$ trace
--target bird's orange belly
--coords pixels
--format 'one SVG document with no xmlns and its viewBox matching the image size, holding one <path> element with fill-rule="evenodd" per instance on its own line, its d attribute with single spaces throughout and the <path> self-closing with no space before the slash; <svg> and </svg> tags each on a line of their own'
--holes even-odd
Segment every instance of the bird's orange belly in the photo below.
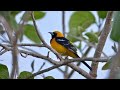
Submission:
<svg viewBox="0 0 120 90">
<path fill-rule="evenodd" d="M 59 44 L 54 41 L 56 39 L 53 39 L 51 43 L 52 48 L 56 50 L 56 51 L 62 55 L 66 56 L 70 56 L 74 58 L 77 56 L 72 52 L 63 46 Z M 54 43 L 53 44 L 53 42 L 54 42 Z"/>
<path fill-rule="evenodd" d="M 59 53 L 63 55 L 66 55 L 67 49 L 61 45 L 60 44 L 56 44 L 56 42 L 52 43 L 51 44 L 52 48 L 54 49 Z"/>
</svg>

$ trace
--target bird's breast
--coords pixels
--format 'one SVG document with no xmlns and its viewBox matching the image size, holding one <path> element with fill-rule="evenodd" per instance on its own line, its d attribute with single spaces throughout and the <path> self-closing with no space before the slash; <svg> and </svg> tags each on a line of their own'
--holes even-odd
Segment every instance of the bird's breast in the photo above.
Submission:
<svg viewBox="0 0 120 90">
<path fill-rule="evenodd" d="M 59 44 L 55 41 L 55 39 L 54 37 L 51 41 L 51 44 L 52 48 L 56 50 L 57 52 L 63 54 L 61 55 L 65 55 L 67 51 L 67 49 L 63 46 Z"/>
<path fill-rule="evenodd" d="M 55 38 L 53 38 L 50 43 L 53 49 L 54 49 L 59 53 L 64 56 L 69 56 L 75 58 L 77 57 L 75 53 L 74 55 L 74 52 L 73 52 L 61 45 L 55 41 Z"/>
</svg>

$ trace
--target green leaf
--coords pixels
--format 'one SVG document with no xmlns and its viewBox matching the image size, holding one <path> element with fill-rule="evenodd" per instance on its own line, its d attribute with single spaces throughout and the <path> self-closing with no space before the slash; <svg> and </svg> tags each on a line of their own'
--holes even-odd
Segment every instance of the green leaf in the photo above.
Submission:
<svg viewBox="0 0 120 90">
<path fill-rule="evenodd" d="M 28 24 L 24 26 L 24 35 L 28 37 L 26 38 L 28 38 L 34 42 L 36 43 L 40 43 L 41 42 L 40 39 L 39 39 L 37 34 L 33 25 Z"/>
<path fill-rule="evenodd" d="M 36 20 L 40 19 L 44 17 L 46 13 L 44 12 L 38 11 L 34 11 L 34 15 L 35 19 Z M 32 18 L 28 19 L 31 20 L 32 20 Z"/>
<path fill-rule="evenodd" d="M 51 76 L 48 76 L 43 79 L 55 79 L 55 78 Z"/>
<path fill-rule="evenodd" d="M 14 17 L 19 13 L 22 11 L 10 11 L 11 15 Z"/>
<path fill-rule="evenodd" d="M 18 25 L 15 19 L 15 17 L 14 17 L 11 15 L 10 14 L 9 21 L 9 22 L 13 30 L 17 30 L 18 29 Z"/>
<path fill-rule="evenodd" d="M 99 18 L 103 18 L 102 19 L 106 18 L 107 12 L 108 11 L 98 11 L 98 14 Z"/>
<path fill-rule="evenodd" d="M 112 29 L 111 33 L 110 38 L 115 41 L 118 42 L 120 41 L 120 11 L 115 11 L 113 17 L 113 22 Z"/>
<path fill-rule="evenodd" d="M 23 71 L 23 73 L 22 71 L 18 77 L 18 79 L 24 79 L 32 75 L 32 73 L 27 71 Z M 34 79 L 34 77 L 33 77 L 29 79 Z"/>
<path fill-rule="evenodd" d="M 98 43 L 98 37 L 95 33 L 91 32 L 87 32 L 85 35 L 89 38 L 89 41 L 94 43 Z"/>
<path fill-rule="evenodd" d="M 92 24 L 95 23 L 95 18 L 93 14 L 91 12 L 87 11 L 77 11 L 73 13 L 70 18 L 69 23 L 69 29 L 70 29 L 68 34 L 71 34 L 67 36 L 69 37 L 66 37 L 73 42 L 77 41 L 77 39 L 71 36 L 73 36 L 78 37 L 82 35 L 82 31 L 83 33 L 86 29 L 87 28 Z"/>
<path fill-rule="evenodd" d="M 102 68 L 102 70 L 106 70 L 111 68 L 110 67 L 112 62 L 112 57 L 109 61 L 108 59 L 108 63 L 107 61 L 106 63 Z"/>
<path fill-rule="evenodd" d="M 6 65 L 0 64 L 0 79 L 9 79 L 9 73 L 8 69 Z"/>
<path fill-rule="evenodd" d="M 80 41 L 79 44 L 77 47 L 79 49 L 81 49 L 82 45 L 82 43 Z"/>
</svg>

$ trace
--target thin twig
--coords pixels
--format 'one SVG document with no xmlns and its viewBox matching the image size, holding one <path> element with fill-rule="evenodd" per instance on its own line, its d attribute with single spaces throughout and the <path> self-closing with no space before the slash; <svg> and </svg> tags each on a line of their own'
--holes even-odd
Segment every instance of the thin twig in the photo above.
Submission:
<svg viewBox="0 0 120 90">
<path fill-rule="evenodd" d="M 113 11 L 108 11 L 108 13 L 106 19 L 105 25 L 100 37 L 97 47 L 95 51 L 94 58 L 99 58 L 101 55 L 103 48 L 105 44 L 105 42 L 109 33 L 111 29 L 111 22 Z M 91 67 L 92 67 L 92 71 L 90 71 L 90 74 L 94 77 L 96 78 L 97 76 L 97 74 L 98 62 L 92 62 Z"/>
<path fill-rule="evenodd" d="M 49 59 L 49 55 L 50 51 L 48 51 L 47 56 Z"/>
<path fill-rule="evenodd" d="M 40 72 L 41 70 L 45 65 L 45 62 L 44 61 L 39 70 Z"/>
<path fill-rule="evenodd" d="M 4 54 L 4 53 L 8 51 L 6 50 L 4 50 L 0 52 L 0 55 Z"/>
</svg>

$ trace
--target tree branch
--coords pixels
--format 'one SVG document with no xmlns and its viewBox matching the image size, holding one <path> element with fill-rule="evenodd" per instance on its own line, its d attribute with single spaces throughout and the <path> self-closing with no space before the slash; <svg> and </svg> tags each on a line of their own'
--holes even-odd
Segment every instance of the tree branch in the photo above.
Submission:
<svg viewBox="0 0 120 90">
<path fill-rule="evenodd" d="M 64 65 L 67 65 L 68 63 L 68 67 L 69 66 L 73 69 L 75 70 L 80 74 L 84 76 L 89 79 L 93 79 L 93 77 L 92 77 L 87 73 L 83 70 L 79 68 L 80 67 L 73 65 L 75 64 L 69 64 L 73 61 L 75 60 L 70 60 L 72 61 L 63 61 L 59 62 L 55 65 L 53 66 L 48 68 L 41 71 L 39 71 L 35 73 L 28 77 L 26 78 L 28 79 L 32 77 L 34 77 L 38 75 L 49 71 Z M 81 60 L 80 59 L 80 61 L 81 61 Z"/>
<path fill-rule="evenodd" d="M 31 13 L 32 19 L 33 20 L 33 23 L 35 27 L 35 29 L 37 33 L 39 38 L 42 42 L 48 49 L 51 50 L 60 60 L 63 61 L 63 59 L 62 59 L 61 55 L 57 53 L 58 52 L 51 48 L 44 40 L 42 37 L 37 28 L 37 26 L 34 18 L 34 14 L 33 13 Z M 82 70 L 78 70 L 78 71 L 82 71 Z M 73 66 L 70 67 L 74 68 Z M 77 69 L 76 67 L 75 69 Z M 82 72 L 81 74 L 83 74 Z M 86 73 L 85 75 L 87 75 Z M 76 70 L 77 71 L 77 70 Z M 85 72 L 84 73 L 85 73 Z"/>
<path fill-rule="evenodd" d="M 66 32 L 65 27 L 65 11 L 62 11 L 62 31 L 65 38 L 65 30 Z M 68 73 L 68 66 L 65 66 L 65 71 L 63 72 L 64 76 L 64 79 L 67 79 L 68 75 L 67 77 Z"/>
<path fill-rule="evenodd" d="M 99 58 L 87 57 L 84 57 L 82 58 L 67 59 L 63 61 L 70 62 L 68 63 L 79 61 L 77 62 L 82 61 L 90 61 L 103 62 L 107 62 L 108 60 L 108 58 L 104 57 Z M 58 62 L 54 60 L 50 58 L 49 58 L 46 56 L 40 54 L 36 52 L 37 53 L 30 52 L 23 50 L 19 50 L 20 53 L 28 54 L 28 55 L 38 58 L 45 59 L 52 63 L 56 64 Z M 13 49 L 11 48 L 4 44 L 5 45 L 0 44 L 0 46 L 4 48 L 5 50 L 10 51 Z M 113 57 L 114 56 L 110 56 L 109 58 Z M 61 62 L 62 62 L 62 61 L 61 60 Z"/>
<path fill-rule="evenodd" d="M 83 60 L 84 59 L 77 58 L 66 60 L 63 59 L 60 54 L 59 54 L 46 43 L 39 32 L 37 27 L 33 13 L 33 11 L 31 14 L 34 26 L 36 31 L 39 38 L 42 42 L 44 46 L 53 52 L 61 61 L 58 62 L 46 56 L 42 55 L 38 53 L 29 52 L 24 50 L 19 50 L 20 53 L 24 53 L 24 54 L 33 56 L 39 58 L 44 59 L 55 65 L 53 68 L 52 66 L 52 69 L 48 69 L 48 70 L 52 70 L 53 69 L 57 67 L 61 67 L 59 65 L 67 65 L 76 71 L 80 74 L 87 78 L 91 79 L 95 78 L 93 77 L 89 74 L 77 66 L 73 64 L 70 63 L 78 61 L 79 62 Z M 11 47 L 6 46 L 8 47 L 6 47 L 5 45 L 6 50 L 11 51 L 9 50 L 13 50 L 13 48 Z M 18 46 L 17 41 L 17 39 L 15 39 L 16 44 L 15 42 L 16 48 L 17 50 L 17 44 Z M 98 62 L 99 61 L 98 58 L 94 58 L 94 60 Z M 86 59 L 90 61 L 90 59 L 91 58 Z M 91 61 L 93 61 L 93 57 L 92 60 Z M 17 35 L 16 37 L 18 37 Z M 13 44 L 12 46 L 14 46 Z M 15 53 L 17 53 L 16 51 Z M 105 61 L 107 61 L 106 59 Z M 57 64 L 58 66 L 56 66 Z M 104 63 L 104 60 L 103 61 Z"/>
<path fill-rule="evenodd" d="M 88 42 L 88 41 L 81 37 L 78 37 L 68 34 L 70 36 L 77 39 L 78 40 L 85 42 L 89 47 L 92 47 L 96 49 L 98 47 L 92 43 Z M 101 53 L 105 56 L 108 56 L 103 52 Z"/>
<path fill-rule="evenodd" d="M 45 45 L 43 44 L 39 45 L 41 44 L 32 44 L 24 43 L 20 43 L 22 44 L 17 44 L 17 46 L 30 46 L 41 47 L 45 47 Z M 6 46 L 13 47 L 12 45 L 8 45 Z M 4 45 L 4 44 L 3 43 L 3 45 Z"/>
<path fill-rule="evenodd" d="M 106 62 L 107 60 L 107 58 L 79 58 L 69 59 L 61 61 L 58 62 L 52 59 L 47 57 L 48 56 L 44 56 L 38 53 L 35 53 L 22 50 L 19 50 L 20 53 L 22 53 L 33 56 L 33 57 L 40 58 L 46 60 L 55 65 L 57 65 L 63 63 L 63 62 L 66 63 L 78 62 L 83 61 L 93 61 L 94 60 L 100 62 L 98 61 L 102 62 Z M 68 64 L 68 66 L 69 66 L 79 73 L 86 77 L 87 78 L 91 78 L 91 77 L 88 73 L 81 69 L 77 66 L 73 64 Z M 13 49 L 5 45 L 3 46 L 1 43 L 0 46 L 5 47 L 5 49 L 9 51 Z M 63 65 L 65 65 L 64 63 Z"/>
<path fill-rule="evenodd" d="M 95 51 L 94 58 L 99 58 L 101 55 L 103 48 L 105 44 L 105 42 L 109 33 L 111 29 L 111 22 L 113 11 L 108 11 L 108 13 L 106 19 L 105 25 L 100 37 L 97 47 Z M 98 62 L 94 61 L 93 63 L 92 61 L 91 68 L 92 66 L 92 71 L 90 71 L 90 75 L 91 75 L 96 78 L 97 76 L 97 74 Z"/>
<path fill-rule="evenodd" d="M 120 79 L 120 41 L 118 44 L 118 50 L 115 56 L 113 58 L 112 56 L 112 61 L 110 66 L 110 70 L 109 79 Z"/>
<path fill-rule="evenodd" d="M 44 40 L 42 37 L 42 36 L 37 27 L 36 23 L 33 12 L 31 14 L 34 26 L 36 31 L 39 38 L 46 47 L 50 50 L 61 60 L 63 60 L 61 56 L 61 55 L 58 54 L 57 51 L 56 51 L 49 46 Z"/>
<path fill-rule="evenodd" d="M 18 49 L 17 46 L 18 48 L 17 43 L 19 37 L 22 33 L 23 31 L 23 27 L 25 23 L 26 22 L 27 22 L 30 16 L 31 11 L 26 11 L 25 14 L 22 19 L 22 24 L 19 25 L 18 29 L 15 33 L 15 36 L 13 36 L 12 45 L 13 45 L 12 54 L 13 61 L 11 62 L 13 63 L 12 66 L 13 64 L 11 75 L 10 77 L 13 79 L 14 78 L 16 78 L 16 73 L 18 76 L 19 71 L 18 64 L 18 55 L 17 57 L 18 53 Z"/>
<path fill-rule="evenodd" d="M 87 56 L 92 47 L 90 45 L 85 52 L 82 57 L 83 58 Z M 73 70 L 69 73 L 68 78 L 72 78 L 71 77 L 75 71 Z M 78 66 L 82 63 L 80 62 L 78 62 L 77 65 Z"/>
<path fill-rule="evenodd" d="M 13 38 L 12 40 L 13 36 L 13 32 L 12 34 L 13 31 L 10 26 L 7 22 L 5 18 L 4 17 L 0 15 L 0 23 L 2 23 L 4 27 L 10 41 L 11 44 L 12 42 Z"/>
</svg>

